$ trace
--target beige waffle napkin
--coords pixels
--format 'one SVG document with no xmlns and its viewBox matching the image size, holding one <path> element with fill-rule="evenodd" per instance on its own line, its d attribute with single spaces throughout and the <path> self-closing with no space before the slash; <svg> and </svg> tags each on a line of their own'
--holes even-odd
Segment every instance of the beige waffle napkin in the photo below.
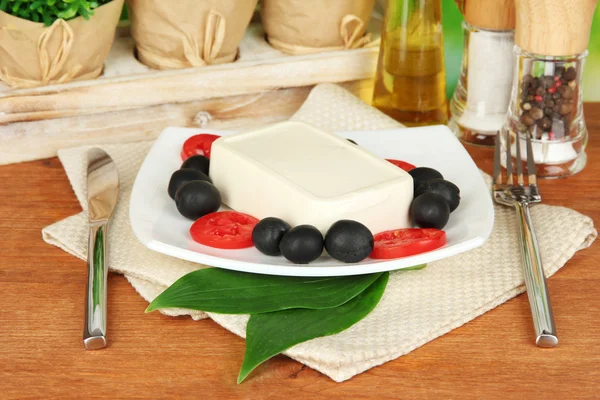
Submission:
<svg viewBox="0 0 600 400">
<path fill-rule="evenodd" d="M 480 248 L 431 264 L 425 270 L 392 273 L 385 293 L 379 305 L 368 317 L 349 329 L 337 335 L 317 339 L 295 346 L 285 354 L 329 376 L 336 381 L 343 381 L 370 368 L 401 356 L 469 321 L 524 291 L 524 280 L 522 275 L 515 212 L 507 207 L 496 207 L 495 225 L 489 241 Z M 121 180 L 121 197 L 110 227 L 108 263 L 111 269 L 124 275 L 145 300 L 150 301 L 182 275 L 196 269 L 199 265 L 168 257 L 147 249 L 137 241 L 129 225 L 128 208 L 132 184 L 151 143 L 143 143 L 102 146 L 117 163 Z M 293 119 L 309 122 L 327 130 L 362 130 L 391 128 L 401 126 L 378 111 L 365 104 L 338 86 L 324 83 L 316 87 Z M 597 236 L 591 219 L 568 208 L 540 205 L 532 209 L 546 274 L 551 276 L 570 259 L 575 252 L 591 245 Z M 84 260 L 87 252 L 87 219 L 85 211 L 43 229 L 44 240 Z M 59 155 L 78 199 L 85 210 L 85 161 L 87 146 L 59 151 Z M 237 335 L 244 336 L 247 316 L 211 314 L 207 316 Z M 183 310 L 167 310 L 169 315 L 189 314 L 196 319 L 206 318 L 206 313 Z"/>
</svg>

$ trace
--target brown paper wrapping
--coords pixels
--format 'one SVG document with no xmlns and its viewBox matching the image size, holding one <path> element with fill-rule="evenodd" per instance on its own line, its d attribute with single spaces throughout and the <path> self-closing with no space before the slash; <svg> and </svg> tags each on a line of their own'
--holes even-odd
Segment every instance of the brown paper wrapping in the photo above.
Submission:
<svg viewBox="0 0 600 400">
<path fill-rule="evenodd" d="M 261 7 L 261 15 L 263 24 L 269 43 L 274 47 L 288 54 L 306 54 L 325 51 L 357 48 L 366 45 L 370 40 L 369 36 L 365 34 L 371 15 L 375 0 L 263 0 Z"/>
<path fill-rule="evenodd" d="M 131 28 L 132 35 L 135 40 L 139 61 L 154 69 L 179 69 L 231 62 L 236 58 L 238 45 L 244 36 L 257 4 L 257 0 L 179 0 L 175 1 L 157 0 L 127 0 L 130 12 Z"/>
<path fill-rule="evenodd" d="M 79 17 L 67 21 L 60 19 L 56 21 L 49 27 L 10 15 L 0 10 L 0 80 L 11 86 L 23 88 L 62 83 L 74 80 L 83 80 L 96 78 L 102 73 L 104 61 L 110 50 L 123 5 L 124 0 L 114 0 L 94 10 L 89 20 Z"/>
</svg>

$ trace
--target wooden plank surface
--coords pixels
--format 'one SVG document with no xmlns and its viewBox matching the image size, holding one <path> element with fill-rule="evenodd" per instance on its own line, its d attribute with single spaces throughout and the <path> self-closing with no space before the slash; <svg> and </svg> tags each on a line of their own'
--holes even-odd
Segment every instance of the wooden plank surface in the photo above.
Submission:
<svg viewBox="0 0 600 400">
<path fill-rule="evenodd" d="M 207 126 L 222 129 L 233 127 L 248 127 L 275 122 L 291 114 L 300 107 L 310 92 L 313 86 L 304 86 L 242 95 L 219 97 L 174 104 L 163 104 L 150 107 L 115 111 L 108 111 L 76 116 L 45 120 L 0 124 L 0 165 L 40 159 L 55 156 L 59 148 L 72 147 L 93 143 L 132 142 L 156 138 L 165 127 L 172 126 L 198 127 Z M 356 95 L 370 101 L 373 87 L 373 79 L 366 79 L 345 82 L 340 85 Z"/>
<path fill-rule="evenodd" d="M 58 159 L 0 167 L 0 369 L 0 399 L 132 398 L 273 399 L 389 398 L 408 399 L 506 399 L 510 398 L 593 399 L 600 397 L 600 303 L 598 299 L 600 246 L 596 244 L 579 253 L 548 281 L 561 343 L 556 349 L 539 349 L 533 345 L 530 313 L 526 295 L 521 295 L 467 324 L 401 358 L 370 370 L 340 385 L 313 370 L 282 356 L 267 362 L 246 382 L 239 386 L 234 383 L 243 358 L 244 341 L 208 320 L 195 322 L 188 318 L 169 318 L 156 313 L 144 315 L 145 303 L 123 277 L 112 274 L 109 279 L 109 348 L 94 352 L 84 351 L 81 341 L 86 266 L 83 262 L 43 242 L 40 231 L 44 226 L 81 211 Z M 600 221 L 600 115 L 600 104 L 586 104 L 585 109 L 590 135 L 589 164 L 581 174 L 564 180 L 541 181 L 541 191 L 547 204 L 568 206 L 592 217 L 597 225 Z M 492 154 L 491 150 L 469 149 L 479 166 L 490 172 Z"/>
</svg>

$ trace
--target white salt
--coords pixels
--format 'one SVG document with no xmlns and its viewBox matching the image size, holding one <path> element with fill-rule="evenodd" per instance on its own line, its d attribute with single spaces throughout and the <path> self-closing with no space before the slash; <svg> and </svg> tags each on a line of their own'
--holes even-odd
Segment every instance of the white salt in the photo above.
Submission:
<svg viewBox="0 0 600 400">
<path fill-rule="evenodd" d="M 499 32 L 475 30 L 470 33 L 469 38 L 467 60 L 468 64 L 467 73 L 467 102 L 466 107 L 458 122 L 461 126 L 483 133 L 495 134 L 502 128 L 507 113 L 511 95 L 514 64 L 515 56 L 513 51 L 514 41 L 514 35 L 512 31 Z"/>
</svg>

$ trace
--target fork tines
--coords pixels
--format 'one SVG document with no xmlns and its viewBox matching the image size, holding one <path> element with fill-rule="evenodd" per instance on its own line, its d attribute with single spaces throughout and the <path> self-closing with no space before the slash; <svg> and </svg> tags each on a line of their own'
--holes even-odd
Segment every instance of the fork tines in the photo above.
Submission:
<svg viewBox="0 0 600 400">
<path fill-rule="evenodd" d="M 514 185 L 513 171 L 511 149 L 511 139 L 510 130 L 506 129 L 505 136 L 505 141 L 506 149 L 505 153 L 506 169 L 506 178 L 504 182 L 502 178 L 501 165 L 502 150 L 501 138 L 502 132 L 498 133 L 496 139 L 494 165 L 493 177 L 494 185 Z M 527 161 L 526 165 L 528 177 L 527 178 L 527 184 L 530 186 L 537 186 L 536 170 L 530 134 L 526 133 L 526 155 Z M 515 140 L 515 149 L 517 185 L 524 186 L 525 182 L 523 171 L 522 155 L 521 150 L 521 139 L 517 133 Z"/>
</svg>

